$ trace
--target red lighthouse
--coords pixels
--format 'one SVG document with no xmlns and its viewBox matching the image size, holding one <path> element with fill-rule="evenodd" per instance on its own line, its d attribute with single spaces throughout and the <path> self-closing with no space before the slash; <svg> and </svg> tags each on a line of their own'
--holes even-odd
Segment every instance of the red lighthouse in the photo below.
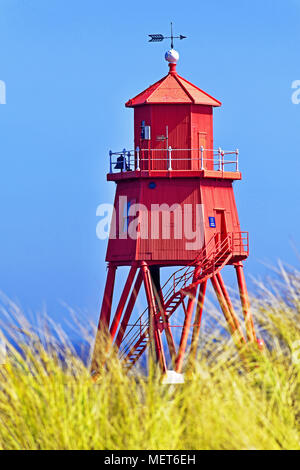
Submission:
<svg viewBox="0 0 300 470">
<path fill-rule="evenodd" d="M 231 333 L 239 344 L 256 341 L 243 270 L 243 262 L 249 255 L 248 233 L 241 231 L 232 185 L 234 181 L 242 179 L 239 169 L 239 152 L 214 149 L 213 130 L 213 109 L 222 106 L 220 102 L 178 74 L 176 68 L 179 55 L 173 48 L 165 55 L 169 65 L 169 74 L 127 102 L 126 106 L 134 109 L 134 149 L 110 153 L 110 167 L 107 180 L 116 182 L 116 195 L 106 258 L 108 269 L 96 341 L 96 347 L 103 336 L 109 333 L 111 341 L 119 350 L 120 356 L 126 367 L 130 368 L 138 361 L 149 346 L 152 356 L 160 366 L 163 372 L 172 367 L 177 372 L 181 372 L 188 353 L 194 355 L 197 349 L 207 283 L 210 279 Z M 245 323 L 245 336 L 222 278 L 221 271 L 225 265 L 232 265 L 236 271 Z M 116 272 L 119 266 L 129 266 L 129 273 L 113 313 L 112 309 Z M 177 310 L 182 319 L 180 341 L 176 345 L 173 332 L 172 317 Z M 134 308 L 143 286 L 146 296 L 145 312 L 136 315 Z M 161 270 L 171 266 L 174 272 L 162 286 L 161 280 Z M 96 371 L 99 366 L 99 358 L 95 346 L 92 369 Z"/>
</svg>

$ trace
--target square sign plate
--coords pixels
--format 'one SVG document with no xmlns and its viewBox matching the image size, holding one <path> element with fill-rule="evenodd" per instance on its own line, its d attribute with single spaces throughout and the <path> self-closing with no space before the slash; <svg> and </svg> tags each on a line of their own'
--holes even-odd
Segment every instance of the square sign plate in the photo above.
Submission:
<svg viewBox="0 0 300 470">
<path fill-rule="evenodd" d="M 217 228 L 216 227 L 215 217 L 209 217 L 209 226 L 213 228 Z"/>
</svg>

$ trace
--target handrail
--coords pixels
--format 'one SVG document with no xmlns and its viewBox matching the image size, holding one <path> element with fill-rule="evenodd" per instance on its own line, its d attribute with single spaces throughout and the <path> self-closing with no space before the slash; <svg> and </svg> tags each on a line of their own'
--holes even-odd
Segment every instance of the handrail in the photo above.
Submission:
<svg viewBox="0 0 300 470">
<path fill-rule="evenodd" d="M 173 171 L 185 169 L 214 169 L 218 171 L 239 171 L 239 150 L 227 151 L 220 148 L 216 149 L 210 149 L 202 147 L 198 148 L 183 149 L 179 148 L 172 148 L 170 145 L 168 148 L 160 149 L 141 149 L 138 147 L 134 150 L 128 150 L 124 149 L 118 152 L 109 152 L 110 163 L 109 172 L 114 173 L 115 169 L 124 172 L 128 171 L 155 170 L 162 170 Z M 190 162 L 191 168 L 186 168 L 187 164 L 181 165 L 183 168 L 178 168 L 181 162 Z M 177 152 L 181 152 L 189 153 L 188 157 L 183 156 Z M 234 170 L 227 170 L 227 165 L 233 165 Z M 232 155 L 236 157 L 229 159 L 225 158 Z M 177 168 L 174 167 L 173 163 L 176 163 Z M 165 162 L 164 166 L 161 162 Z"/>
<path fill-rule="evenodd" d="M 194 268 L 200 262 L 199 254 L 195 261 L 189 265 L 188 268 L 184 267 L 180 269 L 170 277 L 162 287 L 162 292 L 173 277 L 174 279 L 173 289 L 171 283 L 171 287 L 165 294 L 164 299 L 165 305 L 173 297 L 179 294 L 182 289 L 188 289 L 187 280 L 192 280 L 191 285 L 198 280 L 205 271 L 205 269 L 202 265 L 202 274 L 198 276 L 196 280 L 194 280 Z M 133 345 L 135 345 L 142 337 L 146 338 L 149 326 L 148 317 L 143 325 L 143 329 L 132 335 L 121 353 L 121 359 L 130 354 L 134 349 Z M 228 242 L 232 239 L 230 232 L 225 239 L 219 241 L 215 244 L 215 248 L 211 251 L 209 256 L 213 253 L 219 253 L 219 258 L 214 257 L 210 259 L 210 263 L 206 259 L 206 269 L 208 269 L 211 264 L 214 269 L 217 262 L 224 253 L 223 249 L 224 247 L 229 248 Z M 142 314 L 131 328 L 126 337 L 124 335 L 123 341 L 128 337 L 130 333 L 136 326 L 140 326 L 141 319 L 149 309 L 147 307 Z M 212 242 L 220 234 L 215 234 L 201 251 L 204 253 Z M 175 276 L 180 272 L 185 269 L 185 270 L 181 276 Z M 175 287 L 178 287 L 181 283 L 181 287 L 175 292 Z M 181 282 L 184 278 L 184 283 Z M 195 263 L 197 259 L 198 263 Z"/>
<path fill-rule="evenodd" d="M 165 294 L 164 298 L 165 302 L 169 300 L 171 294 L 175 294 L 176 290 L 182 279 L 184 279 L 184 283 L 182 287 L 183 288 L 187 287 L 187 280 L 190 280 L 194 275 L 194 270 L 195 266 L 201 262 L 201 254 L 205 252 L 209 247 L 213 240 L 214 242 L 217 234 L 215 234 L 204 248 L 202 248 L 201 252 L 193 262 L 188 265 L 188 267 L 184 266 L 178 270 L 169 277 L 165 283 L 161 288 L 162 292 L 165 289 L 172 279 L 173 281 L 169 290 Z M 122 342 L 128 337 L 130 333 L 135 327 L 140 325 L 140 322 L 142 318 L 148 310 L 148 306 L 132 326 L 126 335 L 124 335 Z M 178 273 L 183 272 L 182 276 L 178 276 Z M 145 328 L 141 333 L 141 336 L 144 332 Z M 145 326 L 148 327 L 148 322 Z"/>
<path fill-rule="evenodd" d="M 173 297 L 179 294 L 182 289 L 187 289 L 195 283 L 212 269 L 211 275 L 221 263 L 222 259 L 231 253 L 233 254 L 244 254 L 248 253 L 249 247 L 248 232 L 233 232 L 227 234 L 223 239 L 221 233 L 214 234 L 205 246 L 201 250 L 195 260 L 187 266 L 182 267 L 169 277 L 161 289 L 164 294 L 164 299 L 165 305 Z M 149 326 L 148 317 L 144 317 L 148 311 L 148 306 L 124 336 L 121 344 L 127 342 L 121 352 L 121 358 L 126 357 L 131 351 L 133 347 L 138 341 L 146 338 Z M 201 271 L 196 279 L 194 279 L 195 271 L 195 266 L 201 266 Z M 155 314 L 160 313 L 157 310 Z M 168 290 L 166 289 L 170 283 Z"/>
<path fill-rule="evenodd" d="M 178 270 L 169 277 L 165 283 L 161 288 L 162 292 L 170 282 L 172 279 L 173 281 L 171 288 L 166 292 L 165 297 L 165 301 L 172 290 L 175 292 L 175 289 L 178 285 L 180 280 L 184 275 L 187 280 L 186 275 L 189 270 L 193 270 L 191 271 L 194 272 L 195 262 L 200 257 L 200 253 L 196 259 L 188 265 L 188 267 L 184 266 Z M 124 337 L 122 342 L 127 338 L 130 333 L 140 322 L 144 314 L 148 311 L 148 307 L 147 307 L 130 329 Z M 207 250 L 211 242 L 215 239 L 215 235 L 213 235 L 213 236 L 205 247 L 201 251 Z M 184 272 L 183 276 L 175 276 L 179 273 L 182 272 L 183 270 Z"/>
</svg>

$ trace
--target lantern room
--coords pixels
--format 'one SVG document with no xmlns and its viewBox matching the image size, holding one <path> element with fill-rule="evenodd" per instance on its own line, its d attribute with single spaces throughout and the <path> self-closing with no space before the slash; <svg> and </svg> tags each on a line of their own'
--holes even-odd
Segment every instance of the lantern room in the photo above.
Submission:
<svg viewBox="0 0 300 470">
<path fill-rule="evenodd" d="M 160 173 L 165 177 L 167 172 L 171 171 L 180 176 L 179 172 L 183 172 L 184 176 L 191 177 L 197 176 L 220 177 L 232 179 L 240 179 L 238 164 L 238 151 L 225 151 L 220 148 L 214 150 L 213 125 L 213 108 L 221 106 L 221 102 L 182 77 L 177 73 L 176 66 L 179 56 L 176 50 L 172 49 L 167 53 L 166 59 L 169 63 L 169 73 L 158 81 L 128 101 L 125 106 L 134 109 L 134 148 L 129 150 L 124 149 L 120 152 L 110 152 L 110 170 L 108 180 L 117 180 L 136 176 L 140 177 L 142 173 L 155 171 L 158 178 Z M 138 173 L 125 176 L 123 172 L 134 171 Z M 114 175 L 118 170 L 122 175 Z"/>
<path fill-rule="evenodd" d="M 126 107 L 134 108 L 134 136 L 135 148 L 139 148 L 143 157 L 143 169 L 150 168 L 156 170 L 163 170 L 167 167 L 166 150 L 171 147 L 173 154 L 173 162 L 172 169 L 177 170 L 191 170 L 200 168 L 201 156 L 201 148 L 206 150 L 206 158 L 213 155 L 208 153 L 213 148 L 213 108 L 221 106 L 220 102 L 202 90 L 179 75 L 176 70 L 176 63 L 169 63 L 169 73 L 164 77 L 126 103 Z M 203 166 L 208 169 L 213 169 L 213 161 L 207 158 Z"/>
</svg>

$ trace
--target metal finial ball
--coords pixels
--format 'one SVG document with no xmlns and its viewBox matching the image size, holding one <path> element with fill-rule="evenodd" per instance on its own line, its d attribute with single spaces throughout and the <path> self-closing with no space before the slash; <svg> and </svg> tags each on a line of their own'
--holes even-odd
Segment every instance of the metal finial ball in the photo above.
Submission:
<svg viewBox="0 0 300 470">
<path fill-rule="evenodd" d="M 166 52 L 165 56 L 165 60 L 170 63 L 175 64 L 178 62 L 179 58 L 179 53 L 174 49 L 170 49 L 170 50 Z"/>
</svg>

